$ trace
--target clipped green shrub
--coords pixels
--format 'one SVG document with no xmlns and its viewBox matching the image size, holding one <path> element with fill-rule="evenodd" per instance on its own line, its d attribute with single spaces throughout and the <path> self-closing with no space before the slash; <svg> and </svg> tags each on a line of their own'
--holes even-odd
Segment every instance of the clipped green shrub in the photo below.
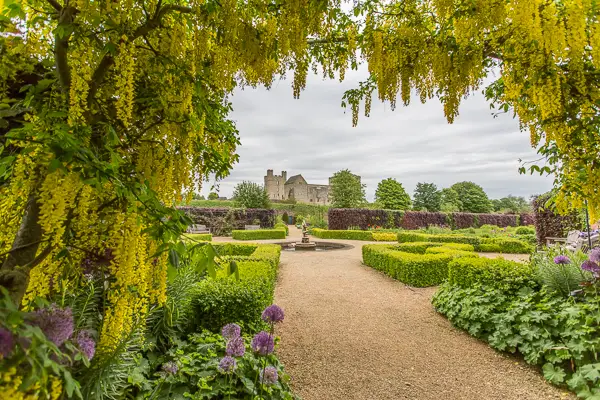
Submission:
<svg viewBox="0 0 600 400">
<path fill-rule="evenodd" d="M 232 230 L 232 238 L 236 240 L 255 240 L 278 239 L 285 239 L 286 235 L 285 230 L 279 229 L 262 229 L 258 230 Z"/>
<path fill-rule="evenodd" d="M 332 239 L 355 240 L 362 240 L 369 241 L 373 240 L 373 232 L 369 231 L 351 230 L 327 230 L 316 228 L 312 229 L 312 235 L 318 238 L 325 239 Z"/>
<path fill-rule="evenodd" d="M 501 253 L 502 251 L 501 247 L 497 244 L 491 243 L 485 244 L 485 243 L 477 246 L 477 251 L 480 252 Z"/>
<path fill-rule="evenodd" d="M 397 239 L 397 234 L 393 232 L 373 232 L 372 235 L 373 240 L 378 241 L 386 241 L 395 242 Z"/>
<path fill-rule="evenodd" d="M 535 235 L 535 229 L 533 228 L 522 226 L 516 229 L 515 233 L 519 235 Z"/>
<path fill-rule="evenodd" d="M 456 258 L 459 257 L 466 257 L 479 258 L 478 254 L 472 251 L 459 250 L 442 246 L 436 247 L 431 247 L 426 250 L 424 254 L 447 254 L 451 255 Z"/>
<path fill-rule="evenodd" d="M 517 239 L 503 238 L 482 238 L 480 245 L 475 247 L 476 251 L 483 251 L 478 247 L 484 244 L 495 244 L 499 246 L 501 253 L 518 254 L 525 254 L 533 252 L 533 246 Z"/>
<path fill-rule="evenodd" d="M 454 259 L 448 266 L 448 281 L 450 285 L 464 287 L 471 287 L 477 284 L 492 284 L 498 287 L 503 286 L 507 288 L 511 287 L 517 289 L 523 286 L 529 285 L 534 282 L 534 276 L 532 267 L 526 263 L 520 263 L 499 258 L 493 259 L 483 257 L 477 258 L 463 258 Z"/>
<path fill-rule="evenodd" d="M 288 234 L 289 236 L 289 229 L 287 225 L 283 223 L 280 222 L 280 223 L 275 224 L 274 229 L 283 229 L 285 232 L 287 237 Z"/>
<path fill-rule="evenodd" d="M 393 249 L 399 251 L 410 253 L 419 254 L 424 254 L 427 249 L 433 246 L 441 246 L 441 244 L 428 242 L 407 242 L 405 243 L 400 243 L 393 246 Z"/>
<path fill-rule="evenodd" d="M 232 252 L 221 258 L 226 261 L 233 259 L 236 261 L 239 273 L 239 281 L 234 275 L 226 276 L 225 271 L 220 271 L 216 279 L 206 279 L 197 283 L 193 293 L 192 303 L 194 312 L 188 328 L 189 332 L 199 332 L 204 328 L 217 333 L 225 324 L 233 322 L 238 323 L 247 331 L 254 332 L 264 328 L 260 316 L 265 307 L 272 304 L 277 270 L 281 249 L 279 245 L 230 246 L 217 246 L 218 253 Z M 254 247 L 253 251 L 247 256 L 250 247 Z"/>
<path fill-rule="evenodd" d="M 193 241 L 212 241 L 212 234 L 208 233 L 204 234 L 184 234 L 184 239 L 188 238 L 189 239 Z"/>
<path fill-rule="evenodd" d="M 429 237 L 434 235 L 432 235 L 407 231 L 402 231 L 398 232 L 397 237 L 398 242 L 402 243 L 409 242 L 427 242 Z"/>
</svg>

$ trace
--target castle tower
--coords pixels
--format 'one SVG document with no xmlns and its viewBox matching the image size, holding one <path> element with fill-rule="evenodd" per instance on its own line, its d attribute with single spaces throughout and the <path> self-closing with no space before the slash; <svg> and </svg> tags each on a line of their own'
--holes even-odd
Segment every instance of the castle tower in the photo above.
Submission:
<svg viewBox="0 0 600 400">
<path fill-rule="evenodd" d="M 284 186 L 287 176 L 287 172 L 282 170 L 282 175 L 274 175 L 272 169 L 269 169 L 266 176 L 264 176 L 264 188 L 268 195 L 270 200 L 286 200 Z"/>
</svg>

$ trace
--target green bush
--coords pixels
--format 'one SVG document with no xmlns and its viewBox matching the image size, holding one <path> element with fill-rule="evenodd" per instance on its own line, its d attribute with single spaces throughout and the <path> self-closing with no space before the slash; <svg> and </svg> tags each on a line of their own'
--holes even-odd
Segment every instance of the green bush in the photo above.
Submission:
<svg viewBox="0 0 600 400">
<path fill-rule="evenodd" d="M 279 229 L 262 229 L 258 230 L 232 230 L 232 238 L 236 240 L 255 240 L 278 239 L 285 239 L 286 235 L 285 230 Z"/>
<path fill-rule="evenodd" d="M 224 245 L 216 247 L 218 253 L 232 253 L 221 257 L 226 262 L 232 259 L 236 261 L 239 273 L 239 281 L 234 275 L 226 276 L 225 271 L 221 269 L 216 279 L 206 279 L 197 283 L 193 293 L 193 298 L 192 302 L 194 311 L 189 327 L 189 332 L 197 332 L 204 328 L 217 333 L 225 324 L 234 322 L 239 324 L 249 331 L 254 332 L 263 328 L 260 316 L 265 307 L 272 304 L 277 270 L 280 255 L 281 247 L 277 245 L 255 245 L 253 251 L 248 256 L 248 249 L 252 246 L 232 246 Z"/>
<path fill-rule="evenodd" d="M 459 250 L 442 246 L 432 247 L 426 249 L 425 254 L 447 254 L 451 255 L 456 258 L 461 257 L 467 257 L 476 258 L 480 257 L 475 252 L 466 250 Z"/>
<path fill-rule="evenodd" d="M 393 242 L 397 240 L 397 234 L 394 232 L 373 232 L 372 235 L 373 240 L 378 241 L 388 241 Z"/>
<path fill-rule="evenodd" d="M 370 241 L 374 240 L 373 238 L 373 234 L 371 231 L 349 230 L 327 230 L 316 228 L 312 229 L 312 235 L 318 238 L 325 239 L 332 239 L 355 240 L 361 240 Z"/>
<path fill-rule="evenodd" d="M 437 235 L 418 233 L 407 231 L 402 231 L 398 233 L 398 240 L 400 243 L 413 242 L 431 242 L 468 244 L 474 246 L 475 251 L 486 252 L 496 252 L 516 254 L 523 254 L 530 253 L 534 250 L 531 245 L 520 240 L 500 237 L 494 238 L 481 238 L 476 236 L 456 235 Z"/>
<path fill-rule="evenodd" d="M 500 258 L 492 259 L 483 257 L 477 258 L 463 258 L 454 259 L 449 265 L 448 270 L 448 281 L 451 285 L 465 287 L 469 287 L 479 284 L 493 284 L 504 287 L 511 287 L 517 289 L 525 285 L 530 285 L 533 281 L 533 270 L 529 264 L 510 261 Z"/>
<path fill-rule="evenodd" d="M 516 229 L 515 233 L 519 235 L 535 235 L 535 229 L 533 228 L 522 226 Z"/>
<path fill-rule="evenodd" d="M 276 225 L 275 223 L 274 229 L 281 229 L 285 230 L 286 236 L 289 235 L 289 229 L 287 225 L 283 223 L 277 223 Z"/>
<path fill-rule="evenodd" d="M 212 241 L 212 234 L 208 233 L 206 234 L 184 234 L 184 239 L 190 239 L 193 241 Z"/>
</svg>

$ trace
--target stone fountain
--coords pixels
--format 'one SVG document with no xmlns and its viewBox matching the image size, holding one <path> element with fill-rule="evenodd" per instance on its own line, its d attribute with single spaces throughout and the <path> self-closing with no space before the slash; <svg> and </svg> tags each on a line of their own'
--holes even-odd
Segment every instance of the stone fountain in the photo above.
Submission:
<svg viewBox="0 0 600 400">
<path fill-rule="evenodd" d="M 316 244 L 315 242 L 311 242 L 308 236 L 307 229 L 305 222 L 303 222 L 302 227 L 302 232 L 303 236 L 301 240 L 301 242 L 296 242 L 295 245 L 295 249 L 298 250 L 315 250 L 316 248 Z"/>
</svg>

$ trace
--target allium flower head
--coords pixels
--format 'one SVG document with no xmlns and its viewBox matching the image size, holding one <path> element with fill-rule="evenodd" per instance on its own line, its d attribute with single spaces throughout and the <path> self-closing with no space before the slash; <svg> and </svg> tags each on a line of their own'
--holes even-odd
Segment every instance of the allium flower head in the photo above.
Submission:
<svg viewBox="0 0 600 400">
<path fill-rule="evenodd" d="M 277 370 L 275 367 L 271 366 L 267 366 L 260 374 L 261 381 L 262 383 L 267 385 L 271 385 L 275 384 L 278 380 L 278 375 Z"/>
<path fill-rule="evenodd" d="M 581 267 L 583 270 L 591 272 L 596 275 L 596 274 L 600 274 L 600 267 L 596 262 L 589 260 L 587 260 L 582 263 Z"/>
<path fill-rule="evenodd" d="M 590 252 L 589 259 L 592 261 L 598 264 L 600 264 L 600 248 L 595 248 Z"/>
<path fill-rule="evenodd" d="M 218 369 L 223 373 L 229 373 L 234 371 L 237 366 L 237 362 L 236 362 L 235 358 L 234 358 L 230 356 L 224 356 L 219 363 L 219 365 Z"/>
<path fill-rule="evenodd" d="M 54 304 L 49 307 L 37 310 L 34 314 L 33 324 L 40 328 L 49 340 L 53 342 L 56 346 L 60 346 L 73 335 L 74 323 L 71 309 L 67 308 L 61 309 Z"/>
<path fill-rule="evenodd" d="M 15 340 L 13 334 L 8 330 L 4 328 L 0 328 L 0 358 L 8 357 L 13 350 L 15 345 Z"/>
<path fill-rule="evenodd" d="M 570 260 L 566 255 L 559 255 L 554 258 L 554 263 L 557 264 L 570 264 L 571 261 Z"/>
<path fill-rule="evenodd" d="M 227 343 L 226 350 L 226 354 L 230 356 L 238 357 L 242 357 L 245 353 L 245 343 L 243 338 L 238 336 L 238 337 L 232 339 Z"/>
<path fill-rule="evenodd" d="M 176 363 L 172 361 L 171 361 L 164 363 L 162 366 L 162 370 L 168 374 L 173 375 L 177 373 L 178 371 L 178 367 Z"/>
<path fill-rule="evenodd" d="M 222 335 L 226 340 L 230 340 L 232 339 L 240 336 L 241 330 L 240 326 L 234 323 L 229 323 L 222 328 Z"/>
<path fill-rule="evenodd" d="M 269 354 L 274 351 L 274 340 L 272 336 L 268 333 L 264 331 L 261 331 L 254 336 L 251 343 L 251 346 L 254 352 L 264 356 Z"/>
<path fill-rule="evenodd" d="M 85 356 L 90 360 L 92 359 L 95 353 L 95 346 L 96 344 L 90 332 L 86 330 L 81 330 L 78 334 L 75 341 L 78 347 Z"/>
<path fill-rule="evenodd" d="M 269 306 L 263 311 L 262 316 L 263 321 L 267 322 L 268 323 L 276 323 L 280 322 L 284 320 L 284 313 L 282 309 L 278 306 L 274 304 L 270 306 Z"/>
</svg>

